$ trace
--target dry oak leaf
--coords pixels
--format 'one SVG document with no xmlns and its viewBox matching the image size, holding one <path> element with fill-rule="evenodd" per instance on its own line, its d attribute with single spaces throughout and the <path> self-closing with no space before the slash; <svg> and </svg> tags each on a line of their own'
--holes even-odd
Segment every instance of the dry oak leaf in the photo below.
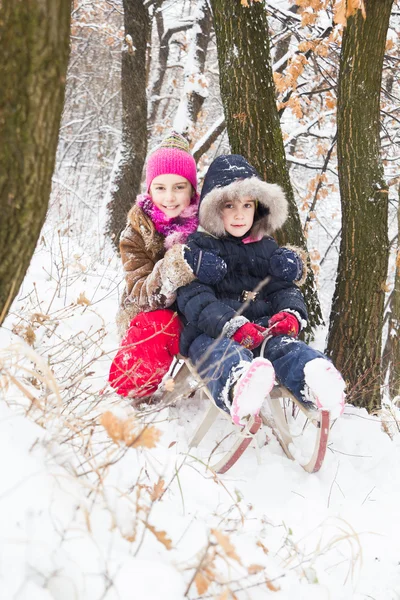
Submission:
<svg viewBox="0 0 400 600">
<path fill-rule="evenodd" d="M 275 592 L 280 591 L 280 587 L 279 586 L 275 586 L 271 581 L 266 581 L 266 585 L 269 590 Z"/>
<path fill-rule="evenodd" d="M 366 12 L 365 7 L 364 0 L 338 0 L 334 12 L 334 22 L 341 25 L 346 26 L 347 24 L 347 18 L 353 15 L 360 9 L 362 13 L 363 18 L 366 19 Z"/>
<path fill-rule="evenodd" d="M 167 535 L 165 531 L 160 531 L 156 530 L 156 528 L 148 523 L 145 522 L 144 524 L 146 528 L 150 530 L 159 542 L 164 545 L 167 550 L 171 550 L 172 546 L 172 542 L 167 536 Z"/>
<path fill-rule="evenodd" d="M 144 428 L 139 432 L 130 432 L 126 436 L 124 440 L 127 446 L 136 448 L 141 447 L 151 448 L 155 448 L 161 436 L 161 431 L 156 428 L 157 427 L 149 426 Z"/>
<path fill-rule="evenodd" d="M 89 305 L 91 304 L 90 300 L 86 297 L 84 292 L 81 292 L 76 302 L 76 304 L 83 305 Z"/>
<path fill-rule="evenodd" d="M 154 448 L 159 440 L 161 435 L 161 431 L 152 426 L 145 427 L 141 430 L 138 428 L 136 419 L 132 416 L 125 419 L 120 419 L 110 411 L 106 411 L 101 417 L 100 422 L 105 429 L 112 440 L 116 443 L 124 442 L 129 447 L 139 448 L 138 447 Z"/>
<path fill-rule="evenodd" d="M 199 571 L 196 575 L 194 580 L 197 590 L 198 594 L 202 595 L 206 592 L 211 583 L 211 581 L 204 575 L 202 571 Z"/>
<path fill-rule="evenodd" d="M 105 428 L 109 436 L 113 441 L 117 443 L 123 441 L 123 422 L 110 411 L 106 411 L 101 417 L 100 421 L 101 425 Z"/>
<path fill-rule="evenodd" d="M 251 575 L 256 574 L 264 570 L 266 568 L 262 565 L 256 564 L 252 564 L 247 568 L 248 570 L 249 575 Z"/>
<path fill-rule="evenodd" d="M 213 529 L 211 531 L 216 538 L 218 543 L 223 549 L 227 556 L 235 560 L 241 565 L 240 557 L 236 553 L 235 549 L 233 545 L 230 541 L 228 536 L 217 530 Z"/>
<path fill-rule="evenodd" d="M 40 324 L 40 325 L 44 323 L 46 321 L 50 319 L 50 316 L 39 312 L 40 313 L 32 313 L 32 316 L 31 314 L 30 319 L 31 323 L 35 323 L 36 322 Z"/>
<path fill-rule="evenodd" d="M 22 336 L 25 341 L 31 346 L 33 346 L 35 341 L 36 341 L 36 335 L 34 330 L 32 326 L 28 325 L 24 331 L 24 332 Z"/>
<path fill-rule="evenodd" d="M 158 481 L 154 486 L 150 496 L 152 501 L 154 501 L 158 500 L 164 491 L 165 489 L 165 483 L 164 479 L 160 478 L 159 479 Z"/>
</svg>

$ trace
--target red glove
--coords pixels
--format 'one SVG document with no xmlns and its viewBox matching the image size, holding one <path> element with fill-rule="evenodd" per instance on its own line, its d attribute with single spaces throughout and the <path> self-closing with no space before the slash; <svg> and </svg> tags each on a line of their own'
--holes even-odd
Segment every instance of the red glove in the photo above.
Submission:
<svg viewBox="0 0 400 600">
<path fill-rule="evenodd" d="M 292 314 L 284 311 L 276 314 L 269 320 L 268 324 L 269 330 L 269 334 L 273 336 L 288 335 L 293 337 L 297 337 L 300 329 L 298 319 Z"/>
<path fill-rule="evenodd" d="M 242 346 L 251 350 L 256 348 L 264 342 L 265 336 L 266 328 L 259 325 L 254 324 L 250 322 L 247 322 L 236 331 L 231 338 Z"/>
</svg>

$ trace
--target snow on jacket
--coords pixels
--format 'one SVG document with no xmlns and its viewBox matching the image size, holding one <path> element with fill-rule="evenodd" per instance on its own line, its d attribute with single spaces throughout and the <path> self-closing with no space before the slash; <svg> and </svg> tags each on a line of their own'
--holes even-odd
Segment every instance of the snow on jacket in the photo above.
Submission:
<svg viewBox="0 0 400 600">
<path fill-rule="evenodd" d="M 212 286 L 195 281 L 178 290 L 178 308 L 184 318 L 185 328 L 181 335 L 180 351 L 186 357 L 191 344 L 202 332 L 213 338 L 221 336 L 231 337 L 239 327 L 248 320 L 266 326 L 270 317 L 281 311 L 292 311 L 303 326 L 308 317 L 303 296 L 297 285 L 270 274 L 270 260 L 279 247 L 271 234 L 285 223 L 288 211 L 286 198 L 280 186 L 263 182 L 253 168 L 240 155 L 220 156 L 210 167 L 203 186 L 199 217 L 202 230 L 190 235 L 187 242 L 188 247 L 214 251 L 227 263 L 227 273 L 222 281 Z M 225 232 L 222 219 L 222 211 L 225 201 L 245 197 L 258 201 L 254 224 L 250 232 L 241 238 L 234 237 Z M 253 291 L 258 291 L 255 299 L 245 301 Z"/>
<path fill-rule="evenodd" d="M 195 279 L 193 272 L 184 258 L 184 245 L 176 244 L 166 251 L 164 247 L 164 236 L 157 231 L 151 219 L 136 203 L 128 214 L 127 225 L 120 238 L 120 249 L 125 275 L 126 287 L 122 296 L 120 308 L 117 315 L 117 322 L 119 333 L 123 335 L 133 317 L 143 311 L 150 311 L 171 306 L 176 301 L 176 291 L 179 286 L 184 286 Z"/>
</svg>

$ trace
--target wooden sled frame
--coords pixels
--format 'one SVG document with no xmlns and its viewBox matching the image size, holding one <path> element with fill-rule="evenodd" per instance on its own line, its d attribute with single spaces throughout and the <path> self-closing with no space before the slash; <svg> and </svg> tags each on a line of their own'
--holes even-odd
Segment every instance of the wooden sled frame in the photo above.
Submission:
<svg viewBox="0 0 400 600">
<path fill-rule="evenodd" d="M 250 444 L 263 424 L 271 428 L 287 457 L 292 460 L 296 460 L 290 448 L 293 443 L 293 439 L 286 418 L 284 400 L 289 399 L 306 417 L 317 430 L 314 448 L 310 459 L 304 464 L 300 463 L 303 469 L 310 473 L 315 473 L 321 468 L 326 452 L 330 428 L 330 412 L 325 409 L 318 409 L 314 407 L 308 407 L 300 402 L 283 386 L 275 385 L 267 397 L 270 414 L 261 413 L 250 419 L 244 428 L 237 427 L 238 433 L 237 439 L 228 452 L 215 464 L 210 468 L 219 474 L 226 473 L 237 461 Z M 181 381 L 187 377 L 188 371 L 211 402 L 203 419 L 197 428 L 189 444 L 189 448 L 197 447 L 204 437 L 216 419 L 221 413 L 230 420 L 230 415 L 222 409 L 217 407 L 206 385 L 188 359 L 181 358 L 178 372 L 173 376 L 175 381 Z"/>
</svg>

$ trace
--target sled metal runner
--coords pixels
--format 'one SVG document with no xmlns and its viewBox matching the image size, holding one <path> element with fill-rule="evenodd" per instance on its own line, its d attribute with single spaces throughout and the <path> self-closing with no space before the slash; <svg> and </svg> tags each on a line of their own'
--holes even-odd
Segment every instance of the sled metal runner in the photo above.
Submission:
<svg viewBox="0 0 400 600">
<path fill-rule="evenodd" d="M 288 401 L 306 417 L 308 426 L 315 428 L 315 443 L 309 458 L 300 462 L 303 469 L 310 473 L 315 473 L 320 469 L 323 463 L 328 442 L 330 427 L 330 412 L 325 409 L 318 409 L 312 405 L 308 406 L 300 402 L 283 386 L 275 385 L 266 399 L 269 410 L 249 419 L 245 427 L 235 426 L 237 433 L 236 440 L 232 446 L 218 462 L 211 466 L 212 470 L 219 474 L 225 473 L 236 463 L 253 440 L 263 424 L 271 428 L 274 435 L 277 439 L 287 457 L 292 460 L 297 460 L 293 451 L 294 443 L 287 419 Z M 189 374 L 197 381 L 199 387 L 207 397 L 210 403 L 201 422 L 197 428 L 189 445 L 190 449 L 198 446 L 215 421 L 218 416 L 222 414 L 231 421 L 230 415 L 222 409 L 218 408 L 206 386 L 189 360 L 184 359 L 173 380 L 182 382 Z"/>
</svg>

